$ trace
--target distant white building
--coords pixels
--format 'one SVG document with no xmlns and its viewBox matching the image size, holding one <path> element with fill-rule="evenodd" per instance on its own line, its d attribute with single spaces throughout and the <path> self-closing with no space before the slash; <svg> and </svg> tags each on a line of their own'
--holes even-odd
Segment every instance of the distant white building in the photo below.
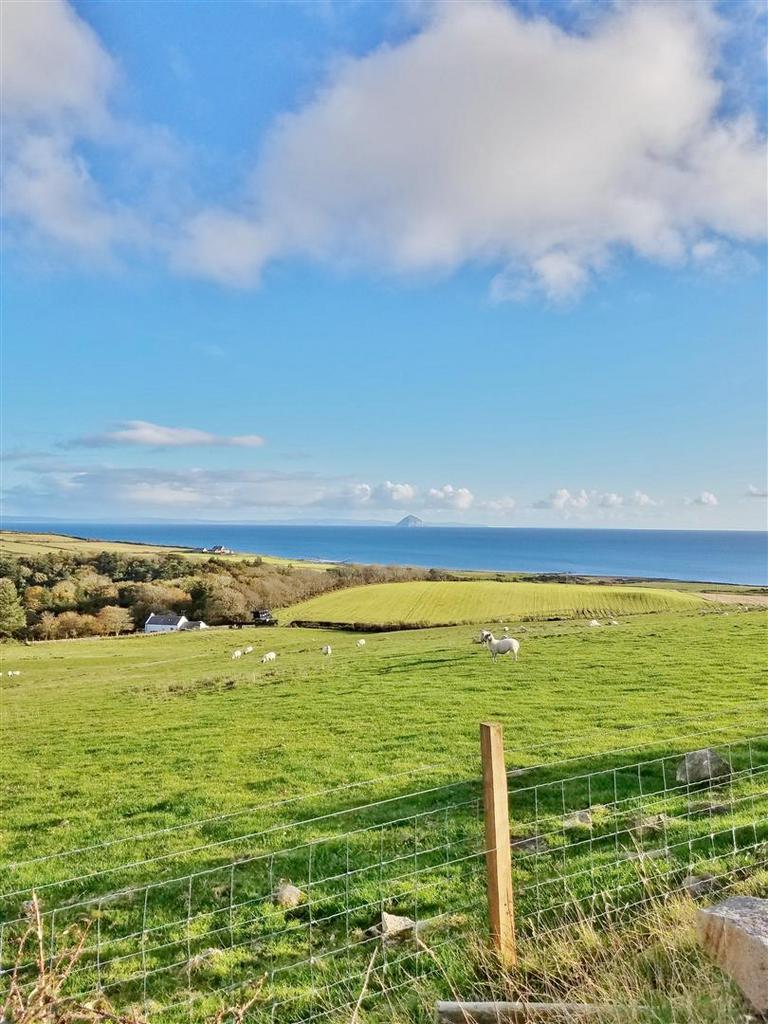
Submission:
<svg viewBox="0 0 768 1024">
<path fill-rule="evenodd" d="M 150 614 L 145 623 L 144 628 L 144 633 L 166 633 L 178 631 L 184 629 L 189 621 L 184 615 L 168 614 L 157 614 L 153 612 Z"/>
</svg>

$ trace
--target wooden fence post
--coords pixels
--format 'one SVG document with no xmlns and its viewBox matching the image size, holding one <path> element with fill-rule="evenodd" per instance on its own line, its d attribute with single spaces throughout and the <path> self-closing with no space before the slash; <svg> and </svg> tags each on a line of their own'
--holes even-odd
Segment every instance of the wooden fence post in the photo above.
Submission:
<svg viewBox="0 0 768 1024">
<path fill-rule="evenodd" d="M 503 966 L 513 967 L 517 961 L 514 913 L 514 897 L 511 868 L 511 842 L 510 838 L 507 779 L 504 755 L 502 725 L 494 723 L 480 723 L 486 850 L 487 890 L 491 939 Z"/>
</svg>

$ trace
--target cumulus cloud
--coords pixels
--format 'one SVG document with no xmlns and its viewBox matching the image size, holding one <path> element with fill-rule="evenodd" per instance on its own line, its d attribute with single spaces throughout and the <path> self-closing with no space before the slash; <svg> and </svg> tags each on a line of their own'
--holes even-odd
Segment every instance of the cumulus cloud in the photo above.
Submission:
<svg viewBox="0 0 768 1024">
<path fill-rule="evenodd" d="M 552 493 L 548 498 L 534 502 L 533 508 L 542 510 L 549 509 L 562 512 L 577 509 L 584 509 L 589 503 L 590 499 L 588 493 L 583 489 L 572 494 L 567 488 L 560 488 Z"/>
<path fill-rule="evenodd" d="M 206 446 L 239 447 L 258 447 L 266 443 L 260 435 L 245 435 L 227 436 L 217 435 L 195 428 L 164 426 L 141 420 L 131 420 L 120 424 L 117 429 L 94 435 L 87 435 L 65 443 L 64 447 L 104 447 L 126 445 L 153 447 L 183 447 Z"/>
<path fill-rule="evenodd" d="M 116 241 L 124 214 L 111 210 L 77 150 L 77 140 L 105 139 L 112 129 L 107 100 L 117 78 L 116 66 L 88 24 L 63 0 L 29 4 L 26 0 L 9 0 L 3 6 L 3 27 L 0 60 L 0 85 L 3 97 L 4 169 L 3 207 L 6 217 L 20 221 L 29 231 L 74 248 L 103 251 Z"/>
<path fill-rule="evenodd" d="M 764 488 L 759 488 L 753 485 L 749 485 L 746 493 L 747 497 L 758 498 L 768 498 L 768 489 Z"/>
<path fill-rule="evenodd" d="M 410 483 L 396 483 L 388 480 L 380 484 L 354 483 L 339 490 L 330 490 L 319 499 L 318 504 L 333 507 L 368 507 L 382 509 L 389 509 L 406 507 L 420 509 L 447 509 L 457 511 L 464 511 L 472 505 L 474 498 L 469 489 L 448 484 L 442 487 L 423 490 Z"/>
<path fill-rule="evenodd" d="M 164 201 L 141 185 L 122 189 L 98 170 L 113 162 L 115 146 L 126 163 L 142 152 L 150 164 L 162 163 L 167 142 L 145 127 L 124 125 L 110 110 L 121 76 L 118 64 L 83 18 L 64 0 L 6 0 L 3 9 L 4 208 L 14 238 L 40 240 L 99 257 L 126 246 L 138 246 L 166 256 L 177 271 L 236 286 L 255 286 L 269 261 L 295 257 L 395 274 L 448 273 L 470 262 L 487 266 L 494 298 L 507 299 L 542 292 L 554 300 L 573 300 L 623 251 L 654 261 L 716 267 L 731 263 L 740 246 L 763 237 L 765 224 L 764 139 L 748 107 L 754 97 L 726 88 L 717 54 L 725 33 L 707 4 L 644 3 L 602 7 L 570 32 L 554 23 L 545 4 L 528 16 L 501 0 L 418 5 L 422 19 L 402 41 L 337 61 L 309 101 L 276 119 L 263 141 L 256 165 L 239 190 L 242 201 L 200 207 L 178 173 L 172 193 L 157 166 L 146 172 Z"/>
<path fill-rule="evenodd" d="M 464 487 L 454 488 L 451 484 L 447 484 L 442 487 L 429 489 L 425 501 L 425 507 L 433 507 L 437 508 L 444 507 L 460 511 L 464 511 L 470 508 L 474 501 L 474 496 L 468 488 Z"/>
<path fill-rule="evenodd" d="M 720 28 L 709 7 L 690 4 L 624 4 L 594 20 L 583 33 L 570 34 L 543 16 L 525 18 L 511 6 L 490 0 L 434 5 L 428 24 L 404 41 L 337 63 L 326 85 L 304 107 L 279 119 L 264 145 L 246 205 L 239 210 L 205 209 L 190 224 L 175 258 L 190 270 L 237 284 L 255 281 L 268 259 L 293 254 L 398 273 L 450 271 L 469 261 L 496 267 L 493 293 L 501 299 L 539 289 L 555 300 L 574 298 L 622 249 L 664 264 L 711 258 L 720 236 L 747 243 L 765 234 L 764 142 L 750 113 L 725 118 L 719 108 L 724 88 L 715 71 Z"/>
<path fill-rule="evenodd" d="M 572 492 L 566 488 L 561 488 L 551 493 L 547 498 L 533 502 L 531 508 L 539 510 L 551 510 L 566 515 L 590 508 L 609 510 L 649 508 L 658 506 L 663 503 L 638 489 L 627 495 L 616 492 L 604 492 L 582 489 Z"/>
<path fill-rule="evenodd" d="M 710 491 L 702 491 L 700 494 L 692 498 L 685 498 L 685 504 L 706 507 L 716 507 L 719 503 L 717 496 Z"/>
</svg>

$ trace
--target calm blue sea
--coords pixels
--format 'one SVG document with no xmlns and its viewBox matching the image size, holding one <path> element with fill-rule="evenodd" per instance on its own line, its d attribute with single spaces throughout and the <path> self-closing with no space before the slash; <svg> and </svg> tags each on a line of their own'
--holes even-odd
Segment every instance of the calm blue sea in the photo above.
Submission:
<svg viewBox="0 0 768 1024">
<path fill-rule="evenodd" d="M 624 576 L 768 585 L 768 532 L 429 527 L 409 528 L 354 526 L 279 526 L 215 524 L 32 522 L 15 521 L 5 528 L 38 532 L 61 532 L 83 537 L 199 547 L 221 544 L 236 551 L 248 551 L 294 558 L 463 569 L 502 570 Z"/>
</svg>

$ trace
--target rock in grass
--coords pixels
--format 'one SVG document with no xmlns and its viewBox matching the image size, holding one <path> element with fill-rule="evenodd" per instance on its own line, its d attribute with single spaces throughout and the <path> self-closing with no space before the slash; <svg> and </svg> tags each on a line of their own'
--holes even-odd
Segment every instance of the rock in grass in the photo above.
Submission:
<svg viewBox="0 0 768 1024">
<path fill-rule="evenodd" d="M 712 907 L 698 910 L 696 923 L 698 942 L 734 980 L 757 1012 L 762 1015 L 768 1011 L 768 900 L 751 897 L 733 897 Z"/>
<path fill-rule="evenodd" d="M 273 902 L 278 906 L 284 909 L 292 909 L 303 903 L 306 897 L 303 891 L 291 883 L 285 880 L 281 880 L 272 896 Z"/>
<path fill-rule="evenodd" d="M 717 781 L 725 781 L 731 776 L 731 765 L 713 749 L 708 748 L 698 750 L 686 753 L 679 763 L 676 772 L 676 781 L 680 783 L 701 783 Z"/>
<path fill-rule="evenodd" d="M 381 920 L 367 929 L 366 934 L 373 937 L 381 937 L 383 942 L 390 942 L 409 937 L 415 934 L 418 928 L 417 922 L 406 916 L 399 916 L 382 911 Z"/>
<path fill-rule="evenodd" d="M 661 813 L 654 815 L 647 816 L 640 814 L 632 818 L 631 825 L 631 829 L 634 834 L 639 837 L 655 834 L 662 831 L 668 819 L 666 814 Z"/>
<path fill-rule="evenodd" d="M 731 806 L 726 803 L 708 803 L 695 808 L 690 813 L 694 815 L 706 815 L 711 816 L 727 814 L 732 810 Z"/>
<path fill-rule="evenodd" d="M 511 836 L 511 846 L 514 851 L 534 853 L 541 853 L 546 852 L 549 848 L 547 841 L 544 837 L 537 835 L 528 835 L 519 837 Z"/>
<path fill-rule="evenodd" d="M 592 812 L 588 809 L 582 809 L 573 812 L 566 816 L 563 822 L 564 828 L 569 829 L 585 826 L 589 827 L 592 823 Z"/>
<path fill-rule="evenodd" d="M 694 898 L 703 896 L 712 891 L 716 884 L 716 876 L 708 874 L 697 875 L 693 874 L 686 876 L 682 883 L 682 889 L 689 895 Z"/>
</svg>

